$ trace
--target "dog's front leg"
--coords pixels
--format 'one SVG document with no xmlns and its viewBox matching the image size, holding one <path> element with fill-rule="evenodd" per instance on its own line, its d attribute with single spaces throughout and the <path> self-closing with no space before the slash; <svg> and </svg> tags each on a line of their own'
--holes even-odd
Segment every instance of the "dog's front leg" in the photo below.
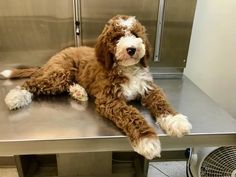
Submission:
<svg viewBox="0 0 236 177">
<path fill-rule="evenodd" d="M 103 116 L 109 119 L 114 122 L 117 127 L 119 128 L 128 136 L 135 151 L 144 156 L 148 159 L 152 159 L 155 157 L 160 157 L 160 150 L 161 152 L 160 142 L 158 137 L 153 127 L 150 127 L 144 119 L 137 109 L 132 106 L 126 104 L 126 103 L 123 99 L 119 98 L 112 98 L 108 96 L 100 96 L 102 97 L 96 99 L 96 107 L 98 112 Z"/>
<path fill-rule="evenodd" d="M 142 104 L 148 108 L 153 116 L 156 118 L 156 121 L 160 126 L 168 135 L 173 136 L 181 137 L 189 133 L 192 127 L 187 118 L 187 117 L 182 114 L 176 112 L 170 105 L 167 101 L 165 96 L 161 89 L 157 86 L 153 84 L 154 89 L 147 92 L 142 98 Z"/>
</svg>

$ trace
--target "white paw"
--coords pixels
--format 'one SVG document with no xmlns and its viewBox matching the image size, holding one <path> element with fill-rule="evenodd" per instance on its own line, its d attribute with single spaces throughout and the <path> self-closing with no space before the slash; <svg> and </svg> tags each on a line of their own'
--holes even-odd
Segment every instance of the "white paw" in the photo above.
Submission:
<svg viewBox="0 0 236 177">
<path fill-rule="evenodd" d="M 169 115 L 165 117 L 159 118 L 157 123 L 161 126 L 161 127 L 168 135 L 173 136 L 181 137 L 189 133 L 192 128 L 192 126 L 188 120 L 187 117 L 181 114 L 178 114 L 174 116 L 173 115 Z"/>
<path fill-rule="evenodd" d="M 12 73 L 12 70 L 5 70 L 1 72 L 0 73 L 0 78 L 6 79 L 11 77 Z"/>
<path fill-rule="evenodd" d="M 32 100 L 32 95 L 29 91 L 25 90 L 23 90 L 19 87 L 15 87 L 17 88 L 10 90 L 10 92 L 6 95 L 5 100 L 5 102 L 10 110 L 17 109 L 25 106 L 29 104 Z"/>
<path fill-rule="evenodd" d="M 72 98 L 73 98 L 78 101 L 86 101 L 88 100 L 88 96 L 87 93 L 83 87 L 78 84 L 74 84 L 69 87 L 69 92 Z"/>
<path fill-rule="evenodd" d="M 142 138 L 137 142 L 138 143 L 132 144 L 134 151 L 142 155 L 146 158 L 150 160 L 156 157 L 160 157 L 161 149 L 161 145 L 159 140 L 158 137 L 144 137 L 146 138 Z"/>
</svg>

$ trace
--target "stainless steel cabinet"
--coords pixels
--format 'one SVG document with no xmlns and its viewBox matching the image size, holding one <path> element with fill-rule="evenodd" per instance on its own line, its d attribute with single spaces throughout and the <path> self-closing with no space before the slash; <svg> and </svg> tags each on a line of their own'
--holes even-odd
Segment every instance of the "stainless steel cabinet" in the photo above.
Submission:
<svg viewBox="0 0 236 177">
<path fill-rule="evenodd" d="M 123 14 L 135 16 L 146 27 L 149 39 L 153 48 L 153 55 L 150 61 L 151 66 L 156 67 L 178 67 L 182 68 L 185 67 L 187 56 L 195 8 L 196 0 L 132 0 L 128 1 L 124 0 L 78 0 L 80 17 L 81 31 L 80 41 L 82 45 L 94 46 L 97 36 L 99 35 L 108 19 L 117 14 Z"/>
<path fill-rule="evenodd" d="M 18 63 L 32 65 L 40 65 L 52 55 L 63 48 L 73 45 L 75 45 L 74 37 L 73 4 L 73 0 L 10 0 L 1 0 L 0 5 L 0 66 L 5 65 L 4 67 Z"/>
<path fill-rule="evenodd" d="M 103 0 L 20 0 L 0 0 L 0 66 L 20 63 L 34 65 L 41 65 L 52 55 L 63 48 L 75 45 L 75 31 L 74 18 L 80 22 L 80 34 L 78 37 L 81 45 L 94 46 L 97 38 L 108 19 L 117 14 L 125 14 L 135 16 L 146 27 L 149 39 L 153 49 L 153 54 L 150 63 L 152 67 L 156 67 L 181 68 L 185 67 L 187 56 L 195 8 L 196 0 Z"/>
<path fill-rule="evenodd" d="M 133 0 L 129 1 L 125 0 L 80 0 L 81 6 L 80 11 L 81 19 L 81 25 L 82 33 L 81 35 L 82 45 L 88 45 L 92 46 L 95 42 L 97 37 L 101 32 L 103 28 L 105 23 L 112 17 L 118 14 L 122 14 L 136 16 L 136 18 L 144 24 L 148 30 L 149 38 L 152 44 L 156 43 L 155 42 L 155 37 L 157 14 L 158 5 L 158 1 L 150 0 Z"/>
<path fill-rule="evenodd" d="M 170 67 L 185 67 L 186 63 L 189 45 L 190 40 L 195 9 L 196 4 L 196 0 L 164 0 L 163 22 L 162 27 L 162 32 L 159 41 L 160 39 L 160 48 L 155 50 L 155 56 L 159 49 L 159 62 L 153 63 L 155 66 Z"/>
</svg>

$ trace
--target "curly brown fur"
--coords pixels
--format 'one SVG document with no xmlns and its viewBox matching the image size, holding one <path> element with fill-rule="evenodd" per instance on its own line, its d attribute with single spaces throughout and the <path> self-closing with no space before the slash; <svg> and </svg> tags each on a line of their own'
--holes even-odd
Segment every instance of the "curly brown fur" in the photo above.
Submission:
<svg viewBox="0 0 236 177">
<path fill-rule="evenodd" d="M 96 54 L 98 61 L 102 63 L 105 67 L 107 69 L 111 69 L 112 66 L 115 61 L 114 56 L 115 51 L 115 47 L 114 47 L 118 39 L 119 40 L 123 35 L 124 37 L 125 32 L 121 26 L 117 26 L 115 22 L 117 20 L 120 18 L 126 20 L 130 17 L 128 16 L 123 15 L 119 15 L 114 17 L 110 20 L 108 22 L 105 26 L 104 29 L 101 34 L 98 38 L 95 48 L 96 50 Z M 130 31 L 133 35 L 142 37 L 143 40 L 146 46 L 146 52 L 145 56 L 141 59 L 140 63 L 143 67 L 147 67 L 148 64 L 148 60 L 150 56 L 151 50 L 151 46 L 148 39 L 147 38 L 146 33 L 146 29 L 139 23 L 135 23 Z"/>
<path fill-rule="evenodd" d="M 191 128 L 192 128 L 191 124 L 188 122 L 187 117 L 183 115 L 176 112 L 167 101 L 165 96 L 163 92 L 158 86 L 154 85 L 153 86 L 155 89 L 146 93 L 147 94 L 142 97 L 142 104 L 148 108 L 153 116 L 155 117 L 156 121 L 161 127 L 168 135 L 173 136 L 181 137 L 184 135 L 189 133 Z"/>
<path fill-rule="evenodd" d="M 77 83 L 86 89 L 89 96 L 95 97 L 96 108 L 99 113 L 110 120 L 128 136 L 135 151 L 143 155 L 147 158 L 151 159 L 160 155 L 160 143 L 153 127 L 150 127 L 137 109 L 126 103 L 133 99 L 142 98 L 143 104 L 147 106 L 153 115 L 161 120 L 163 116 L 167 116 L 160 124 L 167 131 L 171 127 L 166 121 L 169 115 L 173 116 L 177 114 L 170 106 L 160 90 L 154 83 L 151 75 L 147 67 L 147 61 L 150 56 L 150 45 L 146 35 L 145 28 L 133 17 L 118 15 L 109 20 L 100 36 L 98 38 L 95 48 L 85 47 L 73 47 L 63 50 L 54 56 L 41 68 L 31 73 L 32 77 L 22 85 L 22 88 L 27 90 L 34 95 L 48 94 L 57 94 L 68 91 L 70 85 Z M 11 77 L 11 72 L 7 71 L 4 75 Z M 135 48 L 134 53 L 129 53 L 131 48 Z M 179 136 L 184 133 L 175 131 Z M 17 69 L 13 72 L 21 73 Z M 177 131 L 178 127 L 174 127 Z M 24 76 L 19 74 L 19 77 Z"/>
<path fill-rule="evenodd" d="M 24 68 L 20 69 L 22 68 L 13 69 L 13 73 L 11 77 L 12 79 L 17 78 L 27 78 L 35 73 L 39 68 L 37 67 L 33 67 L 31 68 Z"/>
<path fill-rule="evenodd" d="M 155 89 L 150 91 L 144 96 L 143 97 L 141 101 L 142 101 L 142 104 L 148 108 L 153 116 L 157 119 L 168 115 L 176 115 L 177 113 L 170 105 L 167 101 L 167 100 L 163 92 L 158 86 L 154 86 L 155 88 Z"/>
<path fill-rule="evenodd" d="M 32 74 L 31 78 L 25 82 L 21 87 L 29 91 L 35 95 L 48 95 L 52 94 L 53 95 L 62 93 L 67 91 L 70 85 L 74 83 L 75 81 L 75 75 L 77 70 L 75 67 L 74 59 L 71 57 L 74 57 L 70 51 L 72 50 L 70 48 L 64 50 L 51 58 L 47 64 L 46 64 L 41 68 Z"/>
<path fill-rule="evenodd" d="M 103 91 L 105 92 L 103 96 L 102 94 L 97 98 L 95 104 L 96 102 L 97 111 L 102 115 L 113 121 L 117 127 L 121 129 L 130 139 L 132 143 L 136 144 L 140 138 L 148 137 L 152 136 L 156 136 L 156 133 L 153 128 L 149 126 L 137 109 L 132 106 L 127 104 L 125 100 L 116 96 L 108 96 L 107 98 L 106 92 L 110 92 L 110 87 Z"/>
</svg>

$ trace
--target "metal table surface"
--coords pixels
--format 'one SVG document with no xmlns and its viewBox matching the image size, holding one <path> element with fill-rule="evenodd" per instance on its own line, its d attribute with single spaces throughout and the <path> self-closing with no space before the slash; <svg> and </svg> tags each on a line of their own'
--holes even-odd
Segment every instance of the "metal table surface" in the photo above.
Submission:
<svg viewBox="0 0 236 177">
<path fill-rule="evenodd" d="M 13 111 L 9 111 L 4 102 L 5 96 L 9 90 L 22 83 L 24 80 L 0 80 L 0 156 L 7 155 L 38 154 L 81 152 L 116 151 L 132 151 L 127 138 L 108 120 L 99 116 L 95 111 L 92 99 L 87 104 L 81 105 L 76 102 L 66 95 L 50 97 L 41 97 L 35 98 L 31 105 L 19 110 Z M 137 103 L 133 103 L 141 112 L 149 123 L 154 126 L 159 134 L 162 145 L 162 149 L 169 150 L 174 150 L 183 149 L 188 147 L 232 145 L 236 145 L 236 120 L 222 109 L 187 78 L 185 77 L 182 79 L 161 79 L 156 81 L 164 90 L 169 100 L 178 111 L 188 116 L 193 128 L 190 134 L 182 138 L 167 137 L 154 122 L 147 110 Z"/>
</svg>

